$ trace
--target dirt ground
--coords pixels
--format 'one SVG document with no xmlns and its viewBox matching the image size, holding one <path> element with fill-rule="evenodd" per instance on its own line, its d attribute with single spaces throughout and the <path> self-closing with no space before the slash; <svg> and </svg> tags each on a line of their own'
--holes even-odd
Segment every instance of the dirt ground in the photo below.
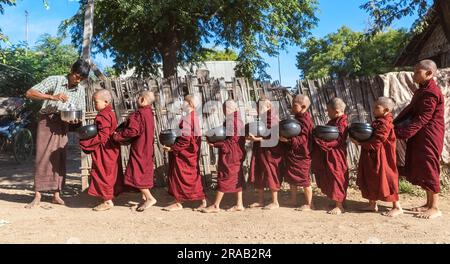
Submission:
<svg viewBox="0 0 450 264">
<path fill-rule="evenodd" d="M 96 212 L 91 210 L 99 201 L 79 191 L 80 180 L 77 173 L 80 163 L 78 152 L 73 149 L 68 160 L 68 176 L 67 189 L 64 195 L 67 206 L 51 205 L 49 197 L 45 197 L 40 209 L 25 209 L 24 205 L 32 200 L 32 163 L 25 165 L 19 165 L 6 155 L 0 155 L 0 243 L 450 243 L 450 196 L 441 196 L 443 216 L 433 220 L 416 219 L 408 209 L 423 203 L 423 198 L 405 195 L 401 196 L 402 205 L 406 210 L 404 215 L 394 219 L 382 216 L 378 213 L 362 213 L 354 210 L 364 204 L 357 190 L 350 190 L 347 206 L 350 211 L 340 216 L 332 216 L 324 213 L 330 204 L 324 196 L 316 194 L 314 198 L 317 210 L 312 212 L 299 212 L 286 206 L 290 195 L 286 192 L 279 193 L 282 208 L 270 211 L 258 209 L 249 209 L 243 212 L 234 213 L 202 214 L 191 210 L 197 204 L 188 204 L 184 210 L 176 212 L 167 212 L 160 210 L 171 200 L 164 188 L 158 188 L 153 191 L 158 200 L 157 206 L 140 213 L 134 210 L 141 196 L 135 192 L 122 195 L 115 201 L 117 207 L 105 212 Z M 245 204 L 255 201 L 254 193 L 248 191 L 244 193 Z M 231 206 L 233 199 L 227 195 L 224 204 L 225 208 Z M 380 210 L 385 210 L 389 204 L 384 203 Z M 209 199 L 213 199 L 214 193 L 208 192 Z"/>
</svg>

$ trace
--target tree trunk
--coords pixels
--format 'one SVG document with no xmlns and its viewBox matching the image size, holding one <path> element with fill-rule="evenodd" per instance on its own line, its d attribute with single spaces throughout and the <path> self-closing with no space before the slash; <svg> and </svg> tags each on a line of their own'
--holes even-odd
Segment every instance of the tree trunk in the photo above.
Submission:
<svg viewBox="0 0 450 264">
<path fill-rule="evenodd" d="M 177 56 L 178 46 L 175 42 L 177 41 L 173 40 L 175 41 L 164 44 L 164 46 L 161 51 L 163 67 L 163 74 L 164 78 L 166 78 L 177 75 Z"/>
<path fill-rule="evenodd" d="M 177 75 L 177 66 L 178 62 L 177 58 L 177 54 L 180 48 L 180 42 L 176 30 L 176 21 L 174 17 L 169 18 L 170 24 L 167 30 L 162 37 L 162 41 L 159 49 L 161 54 L 163 67 L 163 77 L 166 78 Z"/>
</svg>

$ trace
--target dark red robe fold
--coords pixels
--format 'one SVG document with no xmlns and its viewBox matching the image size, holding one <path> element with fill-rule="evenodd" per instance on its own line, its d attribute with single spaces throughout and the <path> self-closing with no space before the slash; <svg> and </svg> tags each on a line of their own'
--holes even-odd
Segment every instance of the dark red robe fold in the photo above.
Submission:
<svg viewBox="0 0 450 264">
<path fill-rule="evenodd" d="M 253 149 L 250 170 L 250 174 L 249 181 L 254 184 L 255 189 L 261 189 L 268 188 L 273 191 L 278 191 L 281 187 L 282 178 L 281 173 L 283 170 L 283 158 L 287 144 L 280 142 L 274 147 L 262 147 L 260 142 L 253 142 Z M 278 125 L 278 116 L 273 115 L 270 110 L 266 114 L 266 118 L 262 118 L 267 120 L 267 128 L 271 129 L 272 125 Z"/>
<path fill-rule="evenodd" d="M 113 113 L 111 105 L 109 105 L 97 114 L 94 121 L 97 126 L 98 134 L 93 138 L 86 140 L 80 140 L 80 145 L 83 150 L 91 152 L 92 163 L 92 167 L 90 172 L 91 178 L 88 194 L 100 197 L 108 201 L 114 197 L 114 191 L 118 176 L 118 173 L 123 173 L 119 171 L 120 153 L 120 147 L 114 143 L 111 137 L 117 126 L 117 121 L 114 113 Z"/>
<path fill-rule="evenodd" d="M 146 106 L 140 108 L 129 117 L 123 130 L 123 131 L 116 133 L 113 137 L 115 141 L 120 142 L 131 138 L 132 142 L 130 145 L 130 152 L 124 179 L 125 185 L 138 189 L 151 189 L 154 184 L 154 164 L 153 160 L 154 156 L 154 116 L 151 106 Z"/>
<path fill-rule="evenodd" d="M 233 112 L 233 120 L 229 120 L 234 123 L 232 126 L 227 124 L 227 137 L 224 141 L 215 143 L 213 146 L 219 148 L 218 175 L 217 179 L 218 181 L 218 191 L 225 193 L 230 193 L 242 191 L 244 177 L 242 169 L 242 165 L 245 159 L 245 136 L 240 136 L 240 132 L 244 127 L 243 123 L 239 118 L 238 112 Z"/>
<path fill-rule="evenodd" d="M 368 141 L 361 144 L 361 152 L 359 161 L 357 183 L 362 193 L 362 197 L 371 200 L 379 200 L 387 202 L 391 202 L 398 201 L 398 173 L 396 161 L 396 139 L 393 122 L 393 116 L 389 113 L 387 116 L 376 119 L 371 123 L 374 130 L 372 138 Z"/>
<path fill-rule="evenodd" d="M 312 137 L 313 121 L 309 112 L 306 112 L 302 114 L 298 114 L 294 117 L 300 122 L 301 128 L 301 133 L 297 136 L 290 139 L 288 144 L 289 146 L 285 156 L 286 172 L 286 180 L 290 185 L 304 187 L 308 187 L 311 185 L 310 181 L 311 153 Z"/>
<path fill-rule="evenodd" d="M 421 186 L 424 189 L 436 193 L 440 193 L 440 159 L 443 149 L 445 128 L 444 119 L 444 96 L 434 80 L 430 80 L 426 85 L 422 85 L 415 92 L 410 104 L 400 113 L 396 119 L 400 119 L 407 115 L 412 118 L 410 124 L 404 127 L 396 127 L 395 132 L 398 139 L 407 139 L 404 173 L 406 177 L 412 184 Z"/>
<path fill-rule="evenodd" d="M 315 138 L 314 139 L 312 154 L 312 172 L 314 173 L 317 185 L 326 196 L 335 201 L 342 202 L 345 200 L 349 181 L 349 176 L 347 160 L 347 140 L 348 136 L 347 119 L 347 115 L 343 115 L 335 119 L 329 121 L 326 125 L 336 126 L 339 131 L 339 135 L 338 139 L 328 142 Z"/>
<path fill-rule="evenodd" d="M 189 201 L 200 200 L 205 199 L 205 195 L 203 189 L 198 161 L 200 156 L 201 139 L 201 135 L 199 127 L 199 120 L 193 111 L 188 116 L 184 117 L 180 123 L 179 127 L 182 131 L 182 135 L 178 137 L 169 154 L 168 188 L 168 192 L 179 202 L 188 200 Z"/>
</svg>

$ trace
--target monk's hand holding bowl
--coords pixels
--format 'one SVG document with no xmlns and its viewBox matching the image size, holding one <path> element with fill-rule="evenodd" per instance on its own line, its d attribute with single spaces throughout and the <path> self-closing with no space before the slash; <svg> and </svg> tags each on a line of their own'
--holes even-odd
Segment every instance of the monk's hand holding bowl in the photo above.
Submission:
<svg viewBox="0 0 450 264">
<path fill-rule="evenodd" d="M 262 137 L 256 137 L 252 134 L 249 134 L 248 139 L 252 141 L 262 141 Z"/>
<path fill-rule="evenodd" d="M 172 151 L 171 147 L 165 146 L 163 146 L 163 150 L 168 152 Z"/>
<path fill-rule="evenodd" d="M 289 139 L 286 138 L 282 136 L 280 136 L 279 139 L 279 141 L 284 142 L 289 142 Z"/>
</svg>

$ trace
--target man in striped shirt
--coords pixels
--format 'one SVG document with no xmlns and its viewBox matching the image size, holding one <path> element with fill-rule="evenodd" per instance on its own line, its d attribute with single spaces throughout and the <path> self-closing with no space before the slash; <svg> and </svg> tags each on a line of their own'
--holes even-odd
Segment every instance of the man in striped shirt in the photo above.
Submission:
<svg viewBox="0 0 450 264">
<path fill-rule="evenodd" d="M 40 113 L 37 131 L 35 168 L 34 177 L 35 199 L 25 207 L 30 208 L 36 207 L 40 204 L 41 198 L 41 192 L 53 192 L 53 197 L 52 202 L 63 205 L 64 203 L 59 194 L 64 186 L 66 174 L 66 158 L 68 138 L 67 135 L 69 124 L 62 121 L 60 117 L 59 111 L 66 109 L 69 105 L 73 105 L 80 110 L 85 111 L 85 92 L 84 87 L 79 83 L 88 78 L 90 67 L 88 62 L 81 60 L 77 60 L 72 66 L 70 73 L 66 76 L 51 76 L 29 89 L 26 93 L 26 97 L 33 100 L 39 100 L 44 101 Z"/>
</svg>

